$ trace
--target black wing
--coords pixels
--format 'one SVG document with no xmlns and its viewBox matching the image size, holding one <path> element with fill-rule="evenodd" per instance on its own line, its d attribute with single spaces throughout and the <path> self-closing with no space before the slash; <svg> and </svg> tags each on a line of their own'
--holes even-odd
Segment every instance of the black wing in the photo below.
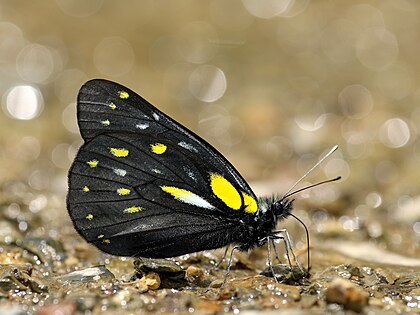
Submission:
<svg viewBox="0 0 420 315">
<path fill-rule="evenodd" d="M 253 220 L 258 207 L 255 196 L 245 181 L 234 168 L 221 154 L 205 141 L 158 110 L 152 105 L 132 91 L 116 83 L 103 80 L 91 80 L 81 88 L 78 98 L 78 122 L 85 144 L 81 147 L 69 172 L 68 210 L 77 231 L 87 240 L 106 252 L 118 255 L 133 255 L 149 257 L 169 257 L 202 250 L 220 247 L 235 241 L 238 223 Z"/>
</svg>

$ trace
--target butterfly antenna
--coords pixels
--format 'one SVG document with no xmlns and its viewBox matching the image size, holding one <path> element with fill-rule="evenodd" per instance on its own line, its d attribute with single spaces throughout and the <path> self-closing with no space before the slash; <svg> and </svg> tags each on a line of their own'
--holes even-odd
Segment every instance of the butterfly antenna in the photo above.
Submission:
<svg viewBox="0 0 420 315">
<path fill-rule="evenodd" d="M 341 176 L 337 176 L 337 177 L 323 181 L 313 184 L 310 185 L 297 190 L 288 194 L 284 195 L 283 199 L 286 198 L 287 198 L 302 191 L 318 186 L 324 184 L 340 180 L 341 178 Z"/>
<path fill-rule="evenodd" d="M 337 150 L 338 146 L 339 145 L 336 145 L 326 154 L 310 169 L 297 181 L 295 183 L 284 195 L 282 199 L 286 198 L 298 192 L 299 191 L 325 183 L 335 181 L 341 178 L 342 177 L 339 177 L 315 184 L 291 193 L 292 190 L 304 179 L 316 168 L 326 159 L 333 153 Z"/>
<path fill-rule="evenodd" d="M 291 213 L 289 214 L 297 220 L 297 221 L 301 223 L 304 228 L 306 233 L 307 247 L 307 271 L 309 274 L 310 262 L 310 243 L 309 232 L 307 227 L 303 221 L 296 216 Z"/>
</svg>

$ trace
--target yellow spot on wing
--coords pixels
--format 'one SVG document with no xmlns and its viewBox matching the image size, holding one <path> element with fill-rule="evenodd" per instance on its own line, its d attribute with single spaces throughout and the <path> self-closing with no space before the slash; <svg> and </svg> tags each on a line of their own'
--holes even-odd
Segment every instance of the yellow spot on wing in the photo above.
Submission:
<svg viewBox="0 0 420 315">
<path fill-rule="evenodd" d="M 125 91 L 118 91 L 118 94 L 121 99 L 127 99 L 129 98 L 129 94 Z"/>
<path fill-rule="evenodd" d="M 90 214 L 86 216 L 86 219 L 91 220 L 93 219 L 93 215 L 91 214 Z"/>
<path fill-rule="evenodd" d="M 86 163 L 92 168 L 96 167 L 98 165 L 99 161 L 95 159 L 94 159 L 92 160 L 91 160 L 87 162 Z"/>
<path fill-rule="evenodd" d="M 213 192 L 217 197 L 223 201 L 226 205 L 234 210 L 239 210 L 242 204 L 242 200 L 240 194 L 230 182 L 221 175 L 214 173 L 210 173 L 210 185 Z"/>
<path fill-rule="evenodd" d="M 117 107 L 116 106 L 112 101 L 108 106 L 113 110 Z"/>
<path fill-rule="evenodd" d="M 109 244 L 110 242 L 110 240 L 108 239 L 103 239 L 103 243 Z"/>
<path fill-rule="evenodd" d="M 99 239 L 104 238 L 104 236 L 105 235 L 101 234 L 96 237 Z"/>
<path fill-rule="evenodd" d="M 109 148 L 111 154 L 117 157 L 127 157 L 129 153 L 129 151 L 127 149 L 123 148 Z"/>
<path fill-rule="evenodd" d="M 138 212 L 143 211 L 143 208 L 139 206 L 131 206 L 131 207 L 124 209 L 124 213 L 134 213 Z"/>
<path fill-rule="evenodd" d="M 131 190 L 126 188 L 118 188 L 117 191 L 118 194 L 123 196 L 128 195 L 131 193 Z"/>
<path fill-rule="evenodd" d="M 258 208 L 258 206 L 256 200 L 245 192 L 242 192 L 242 194 L 244 201 L 245 208 L 244 211 L 251 214 L 257 212 Z"/>
<path fill-rule="evenodd" d="M 110 125 L 110 121 L 108 119 L 106 120 L 101 121 L 101 125 L 102 124 L 105 126 L 109 126 Z"/>
<path fill-rule="evenodd" d="M 83 193 L 84 192 L 89 192 L 90 191 L 89 187 L 85 186 L 82 188 Z"/>
<path fill-rule="evenodd" d="M 167 146 L 161 143 L 155 143 L 150 145 L 152 152 L 156 154 L 162 154 L 167 150 Z"/>
</svg>

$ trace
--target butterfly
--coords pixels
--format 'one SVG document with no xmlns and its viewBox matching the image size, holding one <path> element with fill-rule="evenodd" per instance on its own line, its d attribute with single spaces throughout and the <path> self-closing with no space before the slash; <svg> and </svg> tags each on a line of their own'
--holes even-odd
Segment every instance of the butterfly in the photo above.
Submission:
<svg viewBox="0 0 420 315">
<path fill-rule="evenodd" d="M 284 240 L 286 248 L 291 248 L 290 238 L 286 230 L 276 230 L 277 222 L 291 215 L 293 200 L 288 199 L 288 194 L 281 198 L 257 198 L 245 180 L 226 158 L 206 141 L 159 110 L 133 91 L 117 83 L 96 78 L 84 84 L 79 91 L 77 103 L 77 120 L 84 143 L 80 148 L 69 171 L 67 205 L 68 211 L 75 228 L 84 239 L 101 250 L 112 255 L 157 258 L 165 258 L 232 245 L 235 250 L 246 251 L 254 247 L 272 243 L 277 239 Z"/>
</svg>

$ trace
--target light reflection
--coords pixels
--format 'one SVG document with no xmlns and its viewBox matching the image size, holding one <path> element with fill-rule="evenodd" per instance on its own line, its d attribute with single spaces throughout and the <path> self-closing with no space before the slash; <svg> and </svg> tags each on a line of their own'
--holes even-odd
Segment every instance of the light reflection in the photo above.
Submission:
<svg viewBox="0 0 420 315">
<path fill-rule="evenodd" d="M 339 158 L 332 158 L 325 162 L 325 166 L 323 168 L 325 174 L 327 178 L 333 178 L 339 176 L 341 176 L 342 180 L 343 180 L 347 179 L 350 175 L 351 171 L 348 162 L 343 159 Z"/>
<path fill-rule="evenodd" d="M 398 56 L 399 50 L 398 42 L 394 34 L 385 29 L 379 28 L 371 28 L 360 34 L 356 44 L 356 51 L 359 61 L 366 67 L 373 70 L 381 70 L 395 62 Z"/>
<path fill-rule="evenodd" d="M 342 224 L 343 229 L 352 232 L 360 228 L 360 226 L 359 219 L 354 217 L 343 216 L 339 218 L 339 222 Z"/>
<path fill-rule="evenodd" d="M 191 74 L 189 80 L 189 88 L 192 94 L 198 99 L 205 102 L 214 102 L 221 98 L 224 94 L 226 90 L 227 86 L 226 78 L 224 73 L 221 69 L 211 65 L 203 65 L 195 69 Z"/>
<path fill-rule="evenodd" d="M 372 223 L 368 224 L 367 229 L 368 233 L 371 238 L 377 238 L 382 236 L 383 234 L 383 230 L 382 225 L 378 222 L 370 222 Z"/>
<path fill-rule="evenodd" d="M 22 30 L 16 25 L 12 23 L 8 22 L 0 22 L 0 58 L 2 70 L 3 73 L 15 74 L 14 73 L 16 70 L 15 63 L 16 65 L 16 57 L 25 45 L 25 40 L 23 36 Z"/>
<path fill-rule="evenodd" d="M 370 91 L 365 87 L 361 85 L 347 85 L 340 93 L 338 99 L 341 108 L 344 114 L 348 117 L 354 119 L 359 119 L 364 117 L 368 115 L 371 111 L 373 107 L 373 99 Z"/>
<path fill-rule="evenodd" d="M 54 58 L 51 51 L 47 47 L 37 44 L 26 45 L 18 55 L 16 61 L 16 69 L 21 78 L 27 81 L 37 83 L 42 83 L 50 78 L 54 70 Z"/>
<path fill-rule="evenodd" d="M 64 0 L 56 0 L 58 7 L 66 14 L 73 17 L 81 18 L 85 18 L 90 16 L 94 14 L 100 10 L 103 6 L 104 0 L 91 0 L 87 1 L 83 0 L 74 0 L 70 1 Z"/>
<path fill-rule="evenodd" d="M 68 152 L 70 148 L 70 144 L 63 144 L 65 143 L 56 145 L 52 152 L 52 162 L 53 162 L 55 166 L 65 169 L 69 169 L 68 168 L 70 164 L 70 160 L 68 158 Z"/>
<path fill-rule="evenodd" d="M 287 18 L 291 18 L 296 16 L 305 11 L 310 3 L 310 0 L 294 0 L 290 2 L 290 3 L 287 7 L 279 16 Z"/>
<path fill-rule="evenodd" d="M 211 108 L 209 107 L 204 108 L 202 112 L 199 115 L 198 128 L 199 126 L 200 133 L 216 138 L 219 137 L 228 132 L 228 131 L 231 126 L 231 116 L 225 108 L 216 105 L 212 105 Z"/>
<path fill-rule="evenodd" d="M 46 189 L 49 187 L 50 181 L 50 174 L 44 169 L 35 169 L 30 175 L 28 181 L 29 186 L 34 189 L 41 191 Z"/>
<path fill-rule="evenodd" d="M 420 234 L 420 221 L 418 221 L 414 223 L 413 226 L 413 230 L 416 234 Z"/>
<path fill-rule="evenodd" d="M 381 142 L 388 147 L 393 148 L 399 148 L 405 146 L 409 142 L 411 133 L 407 123 L 403 119 L 399 118 L 394 118 L 388 120 L 381 126 L 379 134 Z"/>
<path fill-rule="evenodd" d="M 345 14 L 345 18 L 349 19 L 355 23 L 354 31 L 358 33 L 363 33 L 363 31 L 367 29 L 376 27 L 377 28 L 384 29 L 385 27 L 384 15 L 381 10 L 372 5 L 365 3 L 353 5 L 347 10 Z"/>
<path fill-rule="evenodd" d="M 270 19 L 285 12 L 288 8 L 294 1 L 292 0 L 266 0 L 262 1 L 258 0 L 242 0 L 243 4 L 250 14 L 260 18 L 266 19 Z"/>
<path fill-rule="evenodd" d="M 365 143 L 355 143 L 347 142 L 346 147 L 347 154 L 349 155 L 349 158 L 354 159 L 363 159 L 367 157 L 368 152 L 367 147 L 369 146 Z"/>
<path fill-rule="evenodd" d="M 245 133 L 245 129 L 244 125 L 242 121 L 236 117 L 230 117 L 230 126 L 228 132 L 224 134 L 216 140 L 220 143 L 226 146 L 231 146 L 239 144 L 243 139 Z"/>
<path fill-rule="evenodd" d="M 198 22 L 193 22 L 183 27 L 177 37 L 177 48 L 186 61 L 199 64 L 207 62 L 211 60 L 218 50 L 216 45 L 212 44 L 218 41 L 218 35 L 213 26 L 205 22 L 197 21 Z"/>
<path fill-rule="evenodd" d="M 24 136 L 17 144 L 15 155 L 20 159 L 26 161 L 33 161 L 39 158 L 41 150 L 41 144 L 39 139 L 32 136 Z"/>
<path fill-rule="evenodd" d="M 308 131 L 315 131 L 323 127 L 326 121 L 327 116 L 325 112 L 324 104 L 318 100 L 309 99 L 309 98 L 307 99 L 303 99 L 296 105 L 298 114 L 295 117 L 295 121 L 298 126 L 303 130 Z"/>
<path fill-rule="evenodd" d="M 391 212 L 393 219 L 399 222 L 413 222 L 417 221 L 420 216 L 420 195 L 413 196 L 403 195 L 398 198 L 397 203 L 397 208 Z"/>
<path fill-rule="evenodd" d="M 46 196 L 42 194 L 38 195 L 34 199 L 30 201 L 29 206 L 29 210 L 33 213 L 37 213 L 43 209 L 47 206 L 48 201 Z"/>
<path fill-rule="evenodd" d="M 43 98 L 41 92 L 37 88 L 27 85 L 18 85 L 8 90 L 3 97 L 3 110 L 11 117 L 16 119 L 25 120 L 30 120 L 35 118 L 39 116 L 43 110 L 44 104 Z"/>
<path fill-rule="evenodd" d="M 310 201 L 310 203 L 317 204 L 324 204 L 326 205 L 334 203 L 337 199 L 339 199 L 341 195 L 340 190 L 337 186 L 330 185 L 328 186 L 317 187 L 312 189 L 306 193 L 303 193 L 303 195 L 299 196 L 299 199 L 308 198 Z M 320 181 L 321 180 L 315 179 L 314 180 L 307 184 L 313 184 Z"/>
<path fill-rule="evenodd" d="M 322 39 L 320 43 L 324 53 L 330 60 L 336 63 L 343 63 L 350 62 L 355 56 L 354 52 L 355 38 L 357 34 L 356 30 L 356 26 L 354 21 L 349 20 L 340 18 L 331 22 L 329 26 L 325 28 L 322 35 Z"/>
<path fill-rule="evenodd" d="M 371 216 L 371 208 L 364 204 L 360 204 L 356 206 L 354 210 L 354 215 L 363 221 L 369 219 Z"/>
<path fill-rule="evenodd" d="M 79 134 L 79 130 L 77 122 L 76 113 L 76 103 L 70 103 L 64 110 L 62 114 L 62 122 L 65 128 L 69 131 L 75 134 Z"/>
<path fill-rule="evenodd" d="M 301 115 L 295 118 L 296 123 L 302 130 L 309 131 L 315 131 L 323 127 L 325 123 L 327 117 L 328 116 L 324 114 L 317 117 L 313 116 L 312 116 L 308 115 Z"/>
<path fill-rule="evenodd" d="M 371 192 L 366 196 L 365 201 L 367 205 L 373 208 L 378 208 L 382 203 L 382 196 L 377 192 Z"/>
</svg>

